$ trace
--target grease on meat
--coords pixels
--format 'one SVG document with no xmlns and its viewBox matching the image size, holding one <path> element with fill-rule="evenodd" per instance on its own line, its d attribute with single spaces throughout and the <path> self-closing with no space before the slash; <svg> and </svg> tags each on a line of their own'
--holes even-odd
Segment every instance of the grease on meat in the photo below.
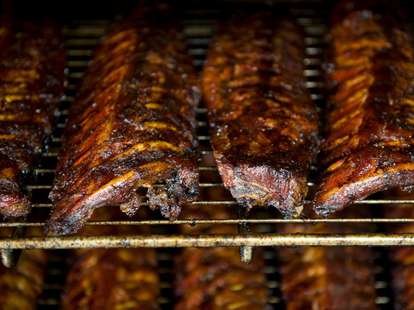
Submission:
<svg viewBox="0 0 414 310">
<path fill-rule="evenodd" d="M 301 213 L 303 201 L 307 193 L 307 178 L 310 166 L 317 153 L 317 136 L 318 128 L 316 108 L 310 98 L 305 85 L 303 60 L 304 56 L 304 34 L 295 22 L 287 18 L 280 18 L 269 13 L 259 12 L 243 18 L 235 19 L 221 27 L 209 51 L 202 79 L 203 94 L 208 108 L 214 154 L 223 182 L 238 202 L 250 208 L 254 206 L 270 206 L 278 208 L 285 216 L 297 216 Z"/>
<path fill-rule="evenodd" d="M 79 229 L 97 207 L 120 204 L 122 211 L 132 215 L 142 203 L 142 195 L 136 190 L 144 187 L 150 208 L 160 208 L 162 214 L 172 219 L 177 217 L 183 204 L 194 199 L 198 191 L 198 174 L 195 151 L 196 141 L 194 136 L 195 122 L 195 109 L 199 95 L 191 60 L 187 54 L 179 25 L 171 16 L 171 12 L 167 9 L 158 11 L 139 10 L 128 19 L 114 26 L 97 50 L 84 80 L 78 97 L 72 108 L 64 136 L 64 146 L 60 155 L 54 187 L 50 195 L 55 207 L 49 223 L 49 232 L 56 234 L 71 233 Z"/>
<path fill-rule="evenodd" d="M 314 202 L 316 212 L 325 216 L 373 193 L 394 187 L 408 188 L 414 185 L 414 151 L 413 147 L 414 119 L 414 59 L 413 38 L 397 12 L 389 8 L 388 2 L 381 1 L 372 7 L 372 2 L 342 1 L 332 18 L 334 22 L 329 35 L 330 63 L 327 78 L 331 88 L 330 105 L 327 117 L 326 140 L 322 147 L 321 165 L 323 169 Z"/>
<path fill-rule="evenodd" d="M 0 214 L 9 217 L 25 216 L 29 211 L 30 203 L 22 189 L 24 175 L 32 168 L 37 157 L 42 149 L 45 138 L 51 133 L 51 126 L 54 112 L 63 93 L 64 71 L 64 60 L 65 56 L 61 28 L 57 25 L 49 21 L 41 22 L 10 22 L 2 21 L 0 28 Z M 19 32 L 15 29 L 19 27 Z"/>
</svg>

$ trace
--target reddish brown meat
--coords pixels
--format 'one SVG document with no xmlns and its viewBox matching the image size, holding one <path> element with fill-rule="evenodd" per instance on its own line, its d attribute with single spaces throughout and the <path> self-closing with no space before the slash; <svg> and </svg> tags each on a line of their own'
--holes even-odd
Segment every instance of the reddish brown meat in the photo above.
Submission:
<svg viewBox="0 0 414 310">
<path fill-rule="evenodd" d="M 43 250 L 25 250 L 22 254 L 16 267 L 10 269 L 0 266 L 0 299 L 1 309 L 35 310 L 36 308 L 38 298 L 43 289 L 45 274 L 46 276 L 47 256 Z"/>
<path fill-rule="evenodd" d="M 0 28 L 0 214 L 6 216 L 20 216 L 28 214 L 30 204 L 28 199 L 22 192 L 22 176 L 31 169 L 38 153 L 42 150 L 44 139 L 51 131 L 51 124 L 56 106 L 63 93 L 64 69 L 64 54 L 61 30 L 58 26 L 49 22 L 37 23 L 27 23 L 19 24 L 20 32 L 16 32 L 15 25 L 4 23 Z"/>
<path fill-rule="evenodd" d="M 240 261 L 240 253 L 238 248 L 229 248 L 218 247 L 214 248 L 185 248 L 178 256 L 176 262 L 176 294 L 178 298 L 175 310 L 212 309 L 264 310 L 271 308 L 268 304 L 269 293 L 264 272 L 264 261 L 260 249 L 256 249 L 254 257 L 250 265 Z M 213 208 L 186 208 L 185 218 L 192 219 L 223 219 L 236 217 L 225 207 L 217 206 Z M 180 232 L 188 234 L 232 234 L 237 232 L 236 226 L 220 225 L 201 225 L 193 227 L 183 225 Z M 213 199 L 220 199 L 218 196 Z"/>
<path fill-rule="evenodd" d="M 195 156 L 196 141 L 193 134 L 195 125 L 195 109 L 199 95 L 190 58 L 187 54 L 178 23 L 172 20 L 168 10 L 157 13 L 140 11 L 114 27 L 98 48 L 88 70 L 79 95 L 70 112 L 70 118 L 64 134 L 64 147 L 60 154 L 55 183 L 50 196 L 55 206 L 49 225 L 49 233 L 64 234 L 77 231 L 91 215 L 95 208 L 109 205 L 120 204 L 123 211 L 132 215 L 140 205 L 141 198 L 136 189 L 145 188 L 150 208 L 160 208 L 163 215 L 173 219 L 179 215 L 181 205 L 195 198 L 198 190 L 198 174 Z"/>
<path fill-rule="evenodd" d="M 374 272 L 374 253 L 370 248 L 362 247 L 298 247 L 296 248 L 282 248 L 278 250 L 281 267 L 281 288 L 284 301 L 287 310 L 317 309 L 322 310 L 366 310 L 377 309 Z M 322 224 L 317 225 L 289 225 L 284 232 L 289 233 L 305 233 L 324 234 L 334 232 L 329 226 Z M 341 232 L 356 232 L 349 227 Z"/>
<path fill-rule="evenodd" d="M 76 249 L 73 254 L 70 268 L 67 278 L 62 301 L 63 309 L 83 309 L 87 310 L 114 309 L 131 309 L 154 310 L 159 309 L 160 282 L 157 265 L 156 250 L 148 248 L 138 248 L 136 249 Z M 148 226 L 138 226 L 130 225 L 119 226 L 85 225 L 80 232 L 81 236 L 120 235 L 135 235 L 149 232 Z M 116 221 L 124 218 L 116 208 L 102 208 L 95 211 L 92 218 L 95 221 Z M 142 208 L 136 218 L 143 219 L 147 217 L 146 210 Z"/>
<path fill-rule="evenodd" d="M 258 13 L 247 17 L 241 17 L 226 24 L 222 27 L 210 49 L 202 78 L 203 93 L 208 108 L 214 154 L 223 182 L 238 202 L 249 208 L 253 206 L 270 206 L 278 208 L 285 216 L 296 216 L 301 213 L 303 200 L 307 192 L 307 178 L 310 165 L 316 155 L 317 147 L 317 113 L 305 87 L 303 60 L 304 56 L 304 36 L 300 28 L 291 20 L 275 16 L 269 13 Z"/>
<path fill-rule="evenodd" d="M 413 147 L 414 127 L 414 68 L 413 64 L 414 56 L 413 42 L 409 31 L 405 29 L 404 22 L 396 18 L 397 14 L 390 9 L 383 14 L 379 13 L 377 6 L 372 10 L 352 9 L 352 3 L 357 1 L 344 1 L 336 12 L 333 18 L 334 22 L 329 37 L 329 44 L 331 59 L 327 78 L 332 87 L 326 128 L 327 134 L 326 140 L 322 148 L 321 164 L 324 168 L 315 198 L 315 211 L 325 216 L 373 193 L 394 187 L 408 187 L 414 185 L 414 151 Z"/>
<path fill-rule="evenodd" d="M 110 310 L 115 309 L 133 309 L 154 310 L 159 309 L 158 301 L 160 286 L 156 265 L 155 249 L 93 249 L 81 251 L 74 264 L 71 268 L 66 282 L 65 291 L 62 302 L 63 309 L 84 309 L 95 310 L 106 309 Z"/>
</svg>

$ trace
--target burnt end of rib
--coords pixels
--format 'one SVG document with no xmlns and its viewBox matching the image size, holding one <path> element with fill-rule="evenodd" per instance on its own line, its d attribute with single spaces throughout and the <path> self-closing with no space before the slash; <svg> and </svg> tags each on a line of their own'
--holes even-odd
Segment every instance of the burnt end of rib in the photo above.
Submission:
<svg viewBox="0 0 414 310">
<path fill-rule="evenodd" d="M 307 192 L 307 178 L 311 164 L 315 159 L 318 149 L 318 117 L 316 109 L 308 94 L 303 73 L 304 37 L 300 28 L 288 18 L 275 18 L 270 13 L 253 13 L 244 19 L 236 19 L 222 26 L 209 51 L 202 78 L 203 94 L 209 114 L 214 155 L 225 185 L 237 200 L 248 207 L 257 206 L 275 206 L 286 216 L 296 216 L 301 212 L 302 204 Z"/>
<path fill-rule="evenodd" d="M 410 247 L 400 247 L 388 252 L 392 263 L 391 267 L 392 287 L 394 293 L 395 309 L 401 310 L 406 309 L 414 309 L 414 294 L 413 289 L 414 281 L 413 277 L 414 267 L 413 260 L 414 262 L 414 250 Z M 405 229 L 402 231 L 393 231 L 393 233 L 413 233 L 413 228 L 411 224 L 411 229 Z"/>
<path fill-rule="evenodd" d="M 137 19 L 131 17 L 115 25 L 97 49 L 84 79 L 78 96 L 71 109 L 63 140 L 63 147 L 59 155 L 56 178 L 50 197 L 55 206 L 48 226 L 50 233 L 60 234 L 74 232 L 86 222 L 95 208 L 119 204 L 122 211 L 130 215 L 136 212 L 146 194 L 150 208 L 159 209 L 163 215 L 172 219 L 177 217 L 183 204 L 194 199 L 198 191 L 198 171 L 196 163 L 195 108 L 198 103 L 199 93 L 193 68 L 182 38 L 179 23 L 157 13 L 157 19 L 153 15 Z"/>
<path fill-rule="evenodd" d="M 241 204 L 250 209 L 255 206 L 276 207 L 285 217 L 296 217 L 300 215 L 303 208 L 302 203 L 308 189 L 306 177 L 284 167 L 277 169 L 278 165 L 266 165 L 264 161 L 261 166 L 256 163 L 247 162 L 245 163 L 238 159 L 234 164 L 226 161 L 225 157 L 221 158 L 216 151 L 216 157 L 217 165 L 225 187 L 229 189 L 233 197 Z"/>
<path fill-rule="evenodd" d="M 31 162 L 30 154 L 25 147 L 28 145 L 22 144 L 17 145 L 9 142 L 9 143 L 1 145 L 0 142 L 0 214 L 6 217 L 17 217 L 26 215 L 29 211 L 30 203 L 26 196 L 24 195 L 21 187 L 22 183 L 22 177 L 23 171 L 26 171 Z"/>
<path fill-rule="evenodd" d="M 414 58 L 413 40 L 404 26 L 404 22 L 397 21 L 393 11 L 382 13 L 366 10 L 351 10 L 340 19 L 336 18 L 330 34 L 330 59 L 331 63 L 327 72 L 327 79 L 332 88 L 327 116 L 326 137 L 320 157 L 322 165 L 315 201 L 315 210 L 322 215 L 327 215 L 371 194 L 394 187 L 411 188 L 414 183 L 413 128 L 414 89 L 411 84 L 414 77 L 414 69 L 412 65 Z"/>
</svg>

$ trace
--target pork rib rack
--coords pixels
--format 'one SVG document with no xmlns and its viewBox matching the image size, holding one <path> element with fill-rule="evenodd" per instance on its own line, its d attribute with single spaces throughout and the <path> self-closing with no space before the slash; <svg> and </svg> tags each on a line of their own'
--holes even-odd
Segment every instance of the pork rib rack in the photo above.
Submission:
<svg viewBox="0 0 414 310">
<path fill-rule="evenodd" d="M 317 138 L 318 126 L 316 109 L 305 87 L 304 68 L 304 35 L 296 23 L 288 18 L 275 16 L 270 13 L 258 12 L 251 15 L 235 18 L 221 27 L 209 51 L 202 79 L 203 94 L 208 108 L 214 154 L 223 182 L 238 202 L 249 208 L 256 206 L 269 206 L 276 207 L 286 216 L 296 216 L 301 213 L 303 200 L 307 192 L 307 178 L 310 166 L 317 152 Z"/>
<path fill-rule="evenodd" d="M 0 214 L 7 217 L 25 216 L 29 211 L 30 203 L 22 190 L 24 175 L 30 171 L 42 149 L 45 139 L 51 132 L 51 124 L 53 120 L 53 114 L 63 93 L 64 71 L 64 60 L 65 56 L 61 28 L 57 25 L 49 21 L 39 22 L 23 22 L 19 21 L 11 22 L 2 21 L 0 27 Z"/>
<path fill-rule="evenodd" d="M 414 58 L 413 39 L 398 16 L 398 12 L 384 8 L 386 1 L 381 5 L 376 5 L 369 9 L 371 2 L 343 1 L 333 15 L 333 23 L 329 36 L 330 63 L 327 67 L 327 79 L 331 88 L 331 93 L 327 117 L 326 140 L 322 147 L 321 164 L 323 168 L 314 202 L 315 212 L 325 216 L 373 193 L 394 187 L 408 188 L 414 186 L 414 150 L 413 146 L 414 130 Z"/>
<path fill-rule="evenodd" d="M 97 207 L 120 204 L 123 211 L 132 215 L 141 203 L 142 194 L 136 190 L 144 187 L 150 208 L 160 208 L 163 215 L 170 218 L 177 218 L 182 204 L 195 198 L 198 191 L 198 174 L 195 151 L 196 141 L 194 136 L 195 122 L 195 109 L 199 96 L 191 60 L 186 51 L 179 24 L 172 19 L 169 10 L 150 11 L 144 9 L 136 12 L 124 21 L 114 26 L 97 50 L 84 80 L 78 97 L 72 108 L 64 136 L 64 146 L 60 155 L 54 187 L 50 195 L 55 207 L 49 223 L 49 232 L 56 234 L 70 233 L 79 229 Z"/>
</svg>

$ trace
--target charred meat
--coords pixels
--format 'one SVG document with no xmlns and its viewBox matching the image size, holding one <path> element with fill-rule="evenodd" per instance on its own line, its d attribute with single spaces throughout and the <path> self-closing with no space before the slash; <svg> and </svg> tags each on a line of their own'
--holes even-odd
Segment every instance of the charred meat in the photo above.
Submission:
<svg viewBox="0 0 414 310">
<path fill-rule="evenodd" d="M 90 249 L 81 251 L 70 270 L 67 279 L 62 302 L 63 308 L 67 310 L 72 309 L 138 309 L 155 310 L 159 309 L 158 302 L 160 285 L 156 265 L 155 249 Z"/>
<path fill-rule="evenodd" d="M 329 36 L 330 63 L 327 67 L 327 78 L 331 91 L 330 101 L 327 116 L 326 139 L 322 147 L 321 163 L 323 168 L 314 202 L 315 212 L 325 216 L 373 193 L 394 187 L 408 188 L 414 185 L 414 150 L 413 146 L 414 130 L 414 57 L 413 38 L 404 26 L 404 22 L 397 17 L 398 13 L 377 4 L 369 10 L 369 4 L 373 1 L 343 1 L 333 16 L 333 23 Z"/>
<path fill-rule="evenodd" d="M 164 216 L 174 219 L 179 215 L 181 205 L 195 198 L 198 190 L 198 173 L 196 162 L 194 129 L 195 125 L 195 109 L 199 95 L 191 60 L 186 51 L 179 25 L 171 16 L 171 12 L 166 9 L 159 11 L 140 11 L 115 26 L 97 49 L 83 83 L 78 97 L 72 108 L 64 136 L 64 145 L 60 155 L 55 183 L 50 196 L 55 206 L 49 225 L 49 232 L 56 234 L 70 233 L 79 229 L 97 207 L 119 204 L 122 210 L 128 214 L 134 214 L 142 200 L 142 193 L 137 189 L 145 189 L 150 208 L 159 208 Z"/>
<path fill-rule="evenodd" d="M 269 206 L 276 207 L 286 216 L 296 216 L 301 213 L 303 200 L 307 193 L 307 178 L 310 166 L 317 152 L 317 138 L 318 126 L 316 109 L 308 94 L 305 84 L 303 60 L 304 56 L 304 36 L 300 28 L 290 19 L 259 12 L 246 17 L 236 18 L 221 27 L 209 51 L 202 79 L 203 94 L 208 108 L 214 154 L 225 187 L 229 189 L 236 200 L 248 208 L 255 206 Z"/>
<path fill-rule="evenodd" d="M 60 27 L 51 22 L 33 23 L 34 22 L 8 23 L 4 22 L 0 27 L 0 214 L 7 217 L 14 217 L 26 215 L 29 211 L 30 203 L 22 191 L 22 179 L 25 173 L 31 169 L 37 156 L 41 152 L 46 136 L 50 134 L 53 114 L 63 93 L 64 71 L 64 56 L 63 41 Z"/>
</svg>

